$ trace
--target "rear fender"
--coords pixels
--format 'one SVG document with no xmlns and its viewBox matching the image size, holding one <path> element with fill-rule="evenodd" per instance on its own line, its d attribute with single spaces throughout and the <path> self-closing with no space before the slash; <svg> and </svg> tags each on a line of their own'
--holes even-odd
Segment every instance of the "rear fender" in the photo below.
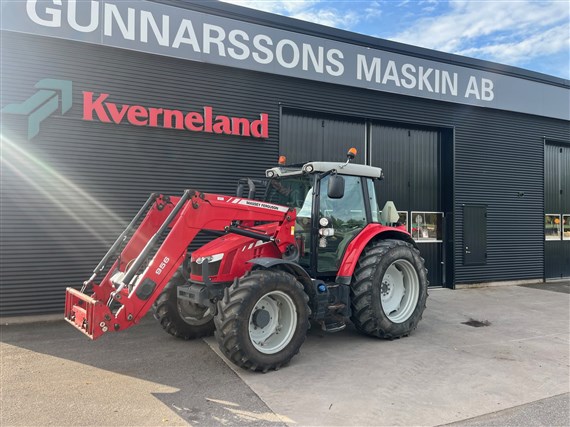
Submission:
<svg viewBox="0 0 570 427">
<path fill-rule="evenodd" d="M 337 274 L 336 282 L 342 284 L 349 285 L 355 268 L 363 250 L 371 241 L 388 239 L 401 240 L 411 244 L 417 249 L 417 245 L 411 236 L 401 227 L 390 227 L 375 223 L 367 225 L 347 246 L 342 261 L 341 266 Z"/>
</svg>

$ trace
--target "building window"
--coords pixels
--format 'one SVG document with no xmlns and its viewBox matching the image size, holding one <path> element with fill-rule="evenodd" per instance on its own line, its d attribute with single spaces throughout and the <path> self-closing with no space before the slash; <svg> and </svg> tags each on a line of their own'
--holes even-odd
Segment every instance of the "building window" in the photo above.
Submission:
<svg viewBox="0 0 570 427">
<path fill-rule="evenodd" d="M 565 214 L 567 215 L 563 215 L 562 228 L 563 226 L 563 239 L 566 240 L 570 240 L 570 214 Z"/>
<path fill-rule="evenodd" d="M 412 237 L 418 242 L 442 242 L 442 231 L 443 213 L 439 212 L 426 212 L 412 211 L 411 216 L 412 226 L 411 231 Z"/>
<path fill-rule="evenodd" d="M 545 240 L 561 240 L 561 222 L 560 215 L 552 214 L 545 214 Z"/>
</svg>

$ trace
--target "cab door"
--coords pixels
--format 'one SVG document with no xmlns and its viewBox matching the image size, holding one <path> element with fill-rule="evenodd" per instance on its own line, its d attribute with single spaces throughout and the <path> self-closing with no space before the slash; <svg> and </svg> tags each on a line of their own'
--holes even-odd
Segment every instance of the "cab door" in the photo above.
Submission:
<svg viewBox="0 0 570 427">
<path fill-rule="evenodd" d="M 344 196 L 338 200 L 330 198 L 327 191 L 330 175 L 320 180 L 320 188 L 318 206 L 317 225 L 315 242 L 317 249 L 317 271 L 318 275 L 336 274 L 340 266 L 344 252 L 348 244 L 368 224 L 366 207 L 363 189 L 366 179 L 353 176 L 341 176 L 344 180 Z"/>
</svg>

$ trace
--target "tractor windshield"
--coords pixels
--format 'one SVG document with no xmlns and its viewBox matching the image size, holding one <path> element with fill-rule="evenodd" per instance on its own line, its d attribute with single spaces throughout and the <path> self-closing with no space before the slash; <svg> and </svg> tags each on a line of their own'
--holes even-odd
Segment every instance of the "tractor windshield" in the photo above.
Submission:
<svg viewBox="0 0 570 427">
<path fill-rule="evenodd" d="M 314 184 L 313 176 L 303 174 L 291 176 L 277 177 L 270 180 L 268 186 L 265 201 L 289 207 L 295 208 L 298 214 L 302 211 L 308 211 L 306 216 L 310 216 L 312 201 L 312 188 Z"/>
<path fill-rule="evenodd" d="M 300 253 L 299 264 L 307 268 L 310 268 L 311 254 L 311 227 L 313 188 L 315 180 L 313 175 L 300 174 L 274 178 L 269 181 L 265 201 L 290 207 L 296 210 L 295 234 L 299 247 Z"/>
</svg>

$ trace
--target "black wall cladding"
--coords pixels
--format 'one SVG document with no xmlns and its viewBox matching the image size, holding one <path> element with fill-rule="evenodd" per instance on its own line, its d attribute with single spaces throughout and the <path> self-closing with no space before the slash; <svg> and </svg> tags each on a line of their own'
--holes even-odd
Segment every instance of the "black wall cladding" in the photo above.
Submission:
<svg viewBox="0 0 570 427">
<path fill-rule="evenodd" d="M 543 136 L 566 141 L 570 130 L 568 122 L 500 111 L 458 105 L 248 71 L 75 42 L 11 33 L 2 33 L 2 105 L 21 102 L 33 94 L 36 81 L 46 78 L 73 80 L 74 107 L 62 117 L 59 112 L 42 123 L 39 135 L 28 142 L 25 137 L 27 128 L 25 116 L 3 114 L 2 214 L 0 316 L 62 312 L 65 286 L 79 287 L 123 228 L 152 191 L 179 194 L 188 187 L 204 191 L 234 194 L 237 179 L 244 176 L 262 177 L 265 169 L 274 165 L 278 155 L 279 115 L 280 105 L 381 120 L 390 123 L 419 123 L 434 126 L 455 126 L 455 281 L 466 282 L 543 277 Z M 210 104 L 218 114 L 256 119 L 261 112 L 269 113 L 269 136 L 267 140 L 176 130 L 82 121 L 82 91 L 111 93 L 109 102 L 197 111 Z M 488 264 L 483 267 L 461 267 L 461 207 L 463 203 L 488 204 Z M 517 197 L 518 191 L 524 191 L 525 197 Z"/>
</svg>

